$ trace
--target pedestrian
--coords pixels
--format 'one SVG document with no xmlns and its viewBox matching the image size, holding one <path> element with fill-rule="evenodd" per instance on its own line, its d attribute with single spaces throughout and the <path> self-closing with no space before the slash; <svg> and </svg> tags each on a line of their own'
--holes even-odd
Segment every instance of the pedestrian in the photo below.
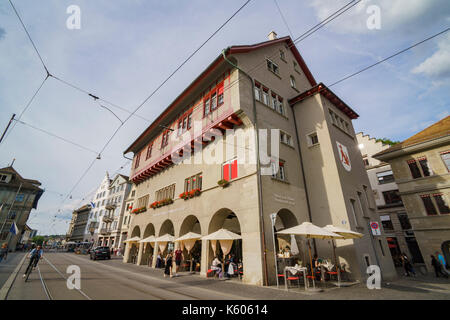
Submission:
<svg viewBox="0 0 450 320">
<path fill-rule="evenodd" d="M 431 259 L 431 263 L 434 269 L 436 277 L 440 277 L 438 276 L 441 275 L 445 278 L 448 278 L 448 275 L 443 273 L 443 272 L 441 268 L 441 264 L 436 258 L 434 255 L 430 255 Z"/>
<path fill-rule="evenodd" d="M 182 250 L 178 247 L 176 251 L 174 252 L 175 254 L 175 259 L 176 267 L 175 276 L 178 276 L 179 267 L 180 267 L 182 259 L 183 259 L 183 255 Z"/>
<path fill-rule="evenodd" d="M 172 253 L 169 251 L 166 257 L 165 265 L 164 276 L 165 277 L 169 276 L 172 277 Z"/>
<path fill-rule="evenodd" d="M 441 265 L 444 270 L 447 268 L 446 262 L 443 256 L 440 252 L 436 251 L 435 253 Z"/>
<path fill-rule="evenodd" d="M 410 276 L 410 273 L 412 273 L 415 277 L 416 275 L 415 271 L 410 261 L 409 260 L 408 256 L 403 252 L 402 251 L 401 256 L 402 264 L 404 268 L 405 272 L 405 276 Z"/>
<path fill-rule="evenodd" d="M 5 243 L 7 242 L 3 243 L 0 249 L 0 263 L 4 258 L 6 262 L 7 259 L 7 256 L 8 252 L 7 243 Z"/>
</svg>

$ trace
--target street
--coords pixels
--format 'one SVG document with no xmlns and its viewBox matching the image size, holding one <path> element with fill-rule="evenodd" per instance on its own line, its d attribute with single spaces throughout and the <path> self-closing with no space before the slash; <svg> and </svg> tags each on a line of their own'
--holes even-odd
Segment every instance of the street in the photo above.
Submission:
<svg viewBox="0 0 450 320">
<path fill-rule="evenodd" d="M 143 266 L 122 263 L 122 259 L 91 261 L 87 255 L 77 255 L 73 253 L 61 253 L 51 252 L 45 254 L 27 282 L 22 279 L 22 275 L 25 271 L 28 262 L 23 253 L 12 254 L 6 265 L 3 261 L 0 268 L 2 292 L 7 291 L 4 287 L 8 278 L 14 279 L 6 296 L 6 300 L 126 300 L 130 299 L 145 300 L 277 300 L 285 299 L 294 300 L 360 299 L 377 300 L 408 299 L 450 299 L 450 279 L 435 279 L 430 275 L 410 279 L 403 277 L 393 283 L 383 283 L 381 290 L 369 290 L 362 284 L 341 288 L 327 288 L 321 293 L 311 293 L 294 288 L 287 291 L 273 287 L 260 287 L 242 284 L 235 280 L 223 281 L 182 273 L 177 278 L 163 278 L 163 270 L 156 270 Z M 72 274 L 65 272 L 70 265 L 80 266 L 81 275 L 81 284 L 80 289 L 69 289 L 67 285 L 67 278 Z M 23 262 L 16 276 L 13 270 Z"/>
</svg>

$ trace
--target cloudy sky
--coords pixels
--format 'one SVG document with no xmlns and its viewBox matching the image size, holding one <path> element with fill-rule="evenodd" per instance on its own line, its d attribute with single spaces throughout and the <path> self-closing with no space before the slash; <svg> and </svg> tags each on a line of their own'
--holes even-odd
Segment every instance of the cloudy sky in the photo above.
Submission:
<svg viewBox="0 0 450 320">
<path fill-rule="evenodd" d="M 14 0 L 15 5 L 51 73 L 128 110 L 133 110 L 193 51 L 245 1 L 235 0 L 223 2 L 200 0 L 183 1 L 105 0 L 90 1 L 64 0 Z M 361 115 L 354 127 L 372 136 L 403 140 L 449 114 L 450 106 L 450 31 L 362 74 L 336 85 L 332 89 Z M 450 3 L 446 0 L 365 0 L 302 42 L 297 46 L 317 81 L 330 84 L 362 68 L 447 28 L 450 24 Z M 130 168 L 122 156 L 123 151 L 150 123 L 138 117 L 133 117 L 126 124 L 73 192 L 72 198 L 62 202 L 96 155 L 91 152 L 59 140 L 19 123 L 0 146 L 0 166 L 7 166 L 15 158 L 14 166 L 24 177 L 39 180 L 46 191 L 28 223 L 42 234 L 66 233 L 72 210 L 95 190 L 106 172 L 128 174 Z M 22 118 L 24 122 L 56 134 L 94 151 L 100 150 L 120 122 L 90 97 L 50 78 Z M 267 34 L 274 29 L 280 37 L 290 34 L 273 0 L 253 0 L 182 68 L 137 114 L 151 121 L 227 46 L 237 44 L 251 44 L 267 40 Z M 8 1 L 0 1 L 0 130 L 4 129 L 12 113 L 19 114 L 45 77 L 45 72 Z M 277 0 L 293 36 L 297 37 L 350 0 Z M 81 8 L 81 30 L 71 30 L 66 27 L 67 9 L 72 4 Z M 370 15 L 366 11 L 372 4 L 380 7 L 381 29 L 368 30 L 366 22 Z M 123 120 L 128 114 L 116 108 L 110 107 Z M 56 213 L 59 217 L 52 223 Z"/>
</svg>

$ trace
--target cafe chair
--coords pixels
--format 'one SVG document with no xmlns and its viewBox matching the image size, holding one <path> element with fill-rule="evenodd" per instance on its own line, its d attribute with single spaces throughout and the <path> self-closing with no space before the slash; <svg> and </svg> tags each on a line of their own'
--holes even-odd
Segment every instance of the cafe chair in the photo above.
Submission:
<svg viewBox="0 0 450 320">
<path fill-rule="evenodd" d="M 290 285 L 293 281 L 297 281 L 298 286 L 300 289 L 300 279 L 302 276 L 298 274 L 294 275 L 289 271 L 287 271 L 288 275 L 286 280 L 288 281 L 288 289 L 289 287 L 289 283 Z"/>
</svg>

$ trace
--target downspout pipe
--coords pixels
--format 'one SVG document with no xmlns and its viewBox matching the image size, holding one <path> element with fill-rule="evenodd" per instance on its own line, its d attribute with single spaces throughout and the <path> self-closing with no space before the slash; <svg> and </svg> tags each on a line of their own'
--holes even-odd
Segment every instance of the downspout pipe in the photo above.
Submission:
<svg viewBox="0 0 450 320">
<path fill-rule="evenodd" d="M 226 57 L 226 52 L 229 52 L 230 47 L 222 50 L 222 55 L 225 61 L 238 70 L 249 79 L 252 87 L 253 113 L 254 111 L 254 125 L 256 133 L 255 136 L 256 148 L 257 170 L 257 183 L 259 203 L 260 224 L 261 236 L 261 244 L 263 252 L 262 259 L 263 266 L 264 270 L 264 285 L 268 286 L 269 283 L 268 280 L 267 259 L 266 254 L 265 233 L 264 220 L 263 209 L 262 190 L 262 186 L 260 170 L 260 166 L 259 141 L 258 126 L 257 121 L 256 102 L 255 97 L 254 82 L 253 78 Z"/>
</svg>

